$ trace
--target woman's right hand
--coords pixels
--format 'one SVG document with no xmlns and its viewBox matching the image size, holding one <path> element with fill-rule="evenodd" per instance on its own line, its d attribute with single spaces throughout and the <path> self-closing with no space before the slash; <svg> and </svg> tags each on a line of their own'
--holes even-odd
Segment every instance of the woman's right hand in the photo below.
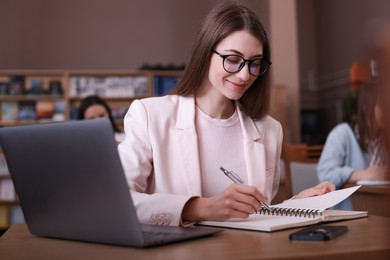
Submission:
<svg viewBox="0 0 390 260">
<path fill-rule="evenodd" d="M 182 217 L 182 221 L 195 222 L 206 220 L 219 221 L 224 221 L 233 218 L 247 218 L 261 208 L 261 202 L 266 202 L 267 199 L 253 186 L 241 184 L 232 184 L 222 192 L 212 197 L 206 198 L 197 197 L 189 200 L 183 208 Z"/>
</svg>

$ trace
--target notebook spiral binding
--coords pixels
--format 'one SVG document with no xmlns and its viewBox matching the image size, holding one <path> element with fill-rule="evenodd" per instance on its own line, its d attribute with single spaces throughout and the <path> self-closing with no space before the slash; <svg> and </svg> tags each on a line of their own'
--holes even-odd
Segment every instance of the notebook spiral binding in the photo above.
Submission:
<svg viewBox="0 0 390 260">
<path fill-rule="evenodd" d="M 285 216 L 306 217 L 311 218 L 315 218 L 322 215 L 322 213 L 320 210 L 312 209 L 308 209 L 288 208 L 284 208 L 274 207 L 270 210 L 265 208 L 262 208 L 256 213 L 266 215 Z"/>
</svg>

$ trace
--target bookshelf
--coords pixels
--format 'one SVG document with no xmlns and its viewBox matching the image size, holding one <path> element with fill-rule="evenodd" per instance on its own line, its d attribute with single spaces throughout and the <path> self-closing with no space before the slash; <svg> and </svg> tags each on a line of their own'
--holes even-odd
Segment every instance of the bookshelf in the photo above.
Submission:
<svg viewBox="0 0 390 260">
<path fill-rule="evenodd" d="M 77 109 L 82 99 L 90 94 L 97 94 L 107 101 L 119 126 L 123 124 L 123 117 L 132 101 L 136 99 L 166 94 L 173 85 L 177 83 L 183 71 L 151 70 L 0 70 L 0 127 L 70 120 L 77 118 Z"/>
<path fill-rule="evenodd" d="M 0 147 L 0 229 L 6 228 L 12 223 L 21 222 L 25 222 L 19 206 L 18 201 L 11 178 L 9 174 L 8 169 L 3 152 Z"/>
<path fill-rule="evenodd" d="M 77 119 L 77 110 L 82 98 L 92 94 L 97 94 L 107 102 L 119 127 L 123 128 L 123 118 L 133 100 L 153 96 L 166 94 L 173 85 L 177 83 L 181 76 L 183 71 L 153 70 L 0 70 L 0 127 L 4 127 L 61 121 Z M 10 224 L 23 222 L 24 220 L 11 178 L 8 172 L 4 155 L 0 148 L 0 229 L 7 228 Z"/>
<path fill-rule="evenodd" d="M 67 119 L 66 116 L 69 112 L 66 110 L 65 101 L 66 93 L 64 92 L 65 80 L 64 73 L 61 71 L 49 70 L 51 71 L 27 70 L 1 70 L 0 75 L 0 126 L 7 126 L 27 124 L 31 124 L 50 121 L 62 121 Z"/>
</svg>

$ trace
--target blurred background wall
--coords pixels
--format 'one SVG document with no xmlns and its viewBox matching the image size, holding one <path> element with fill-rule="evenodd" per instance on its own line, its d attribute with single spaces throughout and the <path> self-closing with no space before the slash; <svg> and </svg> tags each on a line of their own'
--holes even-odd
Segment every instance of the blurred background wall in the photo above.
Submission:
<svg viewBox="0 0 390 260">
<path fill-rule="evenodd" d="M 0 69 L 137 69 L 144 65 L 185 65 L 193 39 L 203 18 L 212 7 L 221 0 L 95 0 L 0 0 Z M 285 140 L 293 142 L 322 143 L 330 129 L 341 120 L 342 102 L 349 92 L 349 66 L 354 62 L 368 58 L 365 54 L 365 42 L 370 36 L 370 26 L 376 19 L 383 18 L 390 19 L 390 0 L 242 0 L 259 15 L 270 36 L 272 51 L 272 84 L 285 85 L 288 91 L 287 95 L 290 131 Z"/>
<path fill-rule="evenodd" d="M 66 0 L 0 0 L 0 14 L 1 18 L 0 29 L 0 69 L 136 69 L 147 63 L 151 65 L 183 64 L 187 59 L 192 42 L 203 18 L 219 0 L 191 0 L 187 1 L 177 0 Z M 267 9 L 261 7 L 263 1 L 252 1 L 251 6 L 266 20 Z"/>
<path fill-rule="evenodd" d="M 342 108 L 343 102 L 349 93 L 349 68 L 352 63 L 366 60 L 371 58 L 367 47 L 370 43 L 375 32 L 375 25 L 380 20 L 390 20 L 390 1 L 386 0 L 296 0 L 297 10 L 298 28 L 300 79 L 299 88 L 300 98 L 301 124 L 307 129 L 301 129 L 301 138 L 307 142 L 322 143 L 330 129 L 342 120 Z M 303 132 L 307 131 L 310 135 L 305 139 Z"/>
</svg>

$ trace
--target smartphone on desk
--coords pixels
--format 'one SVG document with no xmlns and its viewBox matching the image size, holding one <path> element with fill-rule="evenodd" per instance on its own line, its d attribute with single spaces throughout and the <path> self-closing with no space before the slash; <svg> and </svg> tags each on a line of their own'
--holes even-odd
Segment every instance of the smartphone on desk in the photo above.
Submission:
<svg viewBox="0 0 390 260">
<path fill-rule="evenodd" d="M 316 226 L 311 226 L 300 230 L 289 235 L 290 240 L 311 241 L 323 241 L 330 240 L 341 235 L 342 234 L 348 231 L 348 227 L 346 226 L 341 226 L 319 225 L 314 225 Z"/>
</svg>

